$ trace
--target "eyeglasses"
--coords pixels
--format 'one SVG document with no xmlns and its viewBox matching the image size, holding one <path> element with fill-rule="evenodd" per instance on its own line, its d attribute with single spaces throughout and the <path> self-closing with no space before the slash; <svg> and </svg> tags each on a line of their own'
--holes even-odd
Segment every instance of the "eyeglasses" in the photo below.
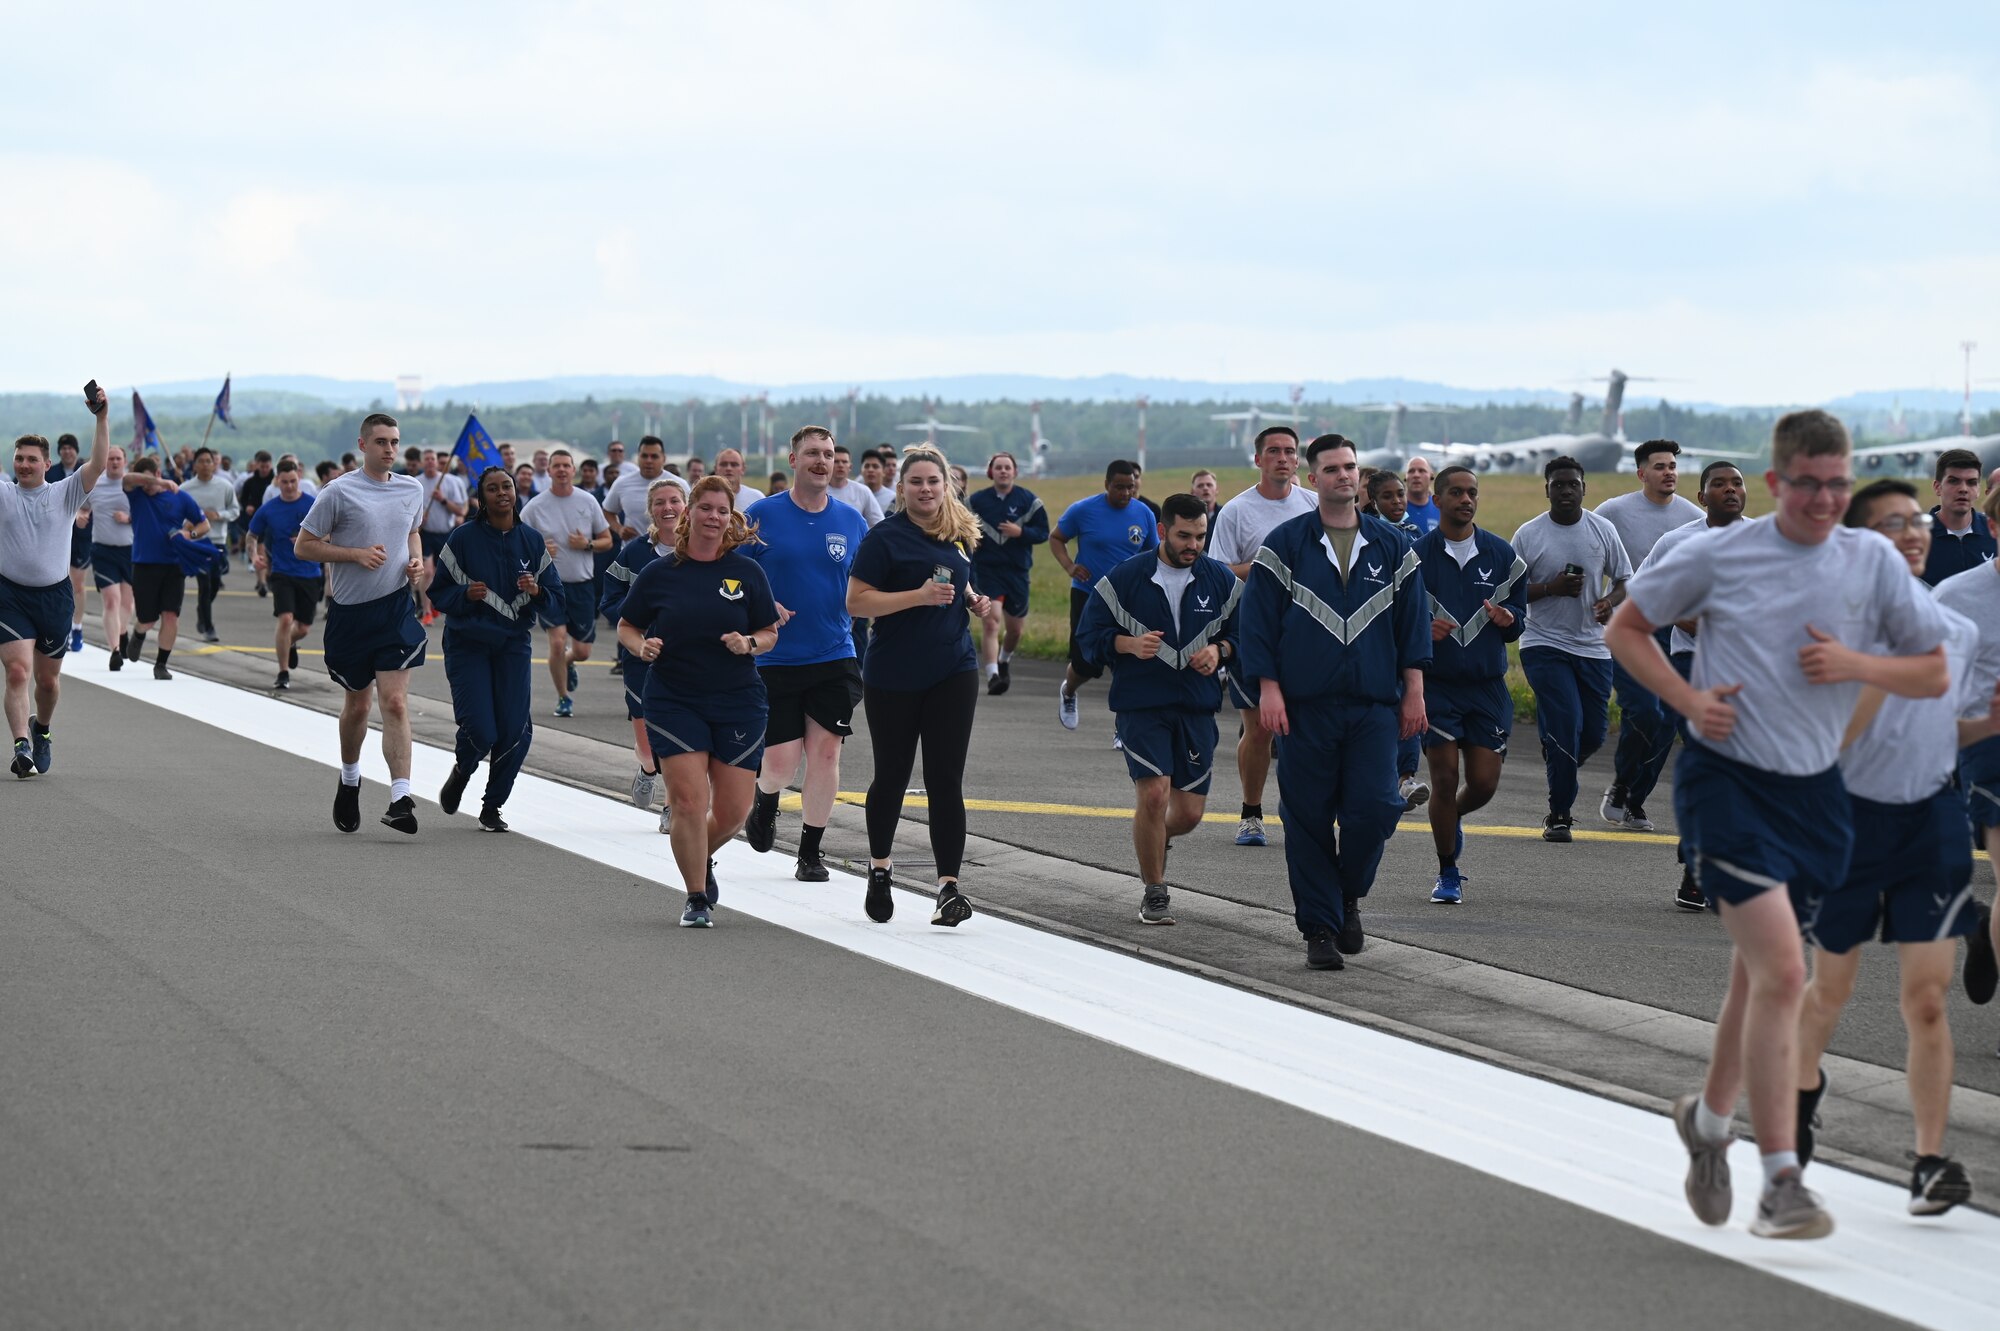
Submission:
<svg viewBox="0 0 2000 1331">
<path fill-rule="evenodd" d="M 1927 512 L 1904 516 L 1892 516 L 1870 524 L 1872 530 L 1895 537 L 1907 531 L 1927 531 L 1933 526 L 1933 519 Z"/>
<path fill-rule="evenodd" d="M 1811 476 L 1793 477 L 1779 476 L 1780 482 L 1809 496 L 1816 497 L 1824 492 L 1839 498 L 1846 498 L 1853 490 L 1853 479 L 1846 477 L 1824 480 Z"/>
</svg>

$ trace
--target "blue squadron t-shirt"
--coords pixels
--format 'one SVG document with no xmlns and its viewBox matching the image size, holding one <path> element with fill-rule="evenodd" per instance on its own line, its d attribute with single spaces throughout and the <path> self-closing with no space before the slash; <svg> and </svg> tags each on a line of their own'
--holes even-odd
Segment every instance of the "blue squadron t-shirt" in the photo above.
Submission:
<svg viewBox="0 0 2000 1331">
<path fill-rule="evenodd" d="M 655 561 L 639 574 L 621 610 L 621 619 L 641 627 L 646 636 L 662 640 L 662 654 L 651 664 L 653 683 L 695 707 L 705 700 L 761 703 L 765 695 L 755 656 L 732 653 L 721 641 L 723 633 L 753 633 L 773 626 L 778 618 L 768 579 L 758 563 L 736 550 L 712 561 L 682 560 L 670 554 Z"/>
<path fill-rule="evenodd" d="M 192 498 L 178 491 L 163 491 L 150 495 L 136 488 L 128 493 L 132 519 L 134 563 L 175 564 L 179 562 L 169 541 L 170 537 L 180 530 L 183 522 L 200 524 L 206 517 Z"/>
<path fill-rule="evenodd" d="M 925 534 L 907 514 L 899 511 L 867 531 L 850 576 L 881 592 L 908 592 L 946 575 L 957 590 L 955 600 L 944 605 L 920 606 L 875 618 L 864 666 L 864 683 L 889 691 L 923 691 L 955 673 L 977 669 L 977 660 L 968 628 L 967 609 L 970 557 L 963 545 L 936 540 Z"/>
<path fill-rule="evenodd" d="M 1158 542 L 1156 519 L 1150 509 L 1135 499 L 1121 508 L 1113 507 L 1106 495 L 1100 494 L 1072 503 L 1056 525 L 1059 533 L 1074 544 L 1072 559 L 1090 573 L 1090 581 L 1072 580 L 1073 588 L 1086 590 L 1127 558 L 1154 549 Z"/>
<path fill-rule="evenodd" d="M 274 488 L 269 498 L 259 505 L 250 523 L 249 532 L 266 545 L 272 571 L 285 576 L 308 579 L 319 578 L 323 572 L 319 563 L 299 559 L 295 553 L 294 542 L 303 520 L 312 507 L 313 499 L 304 493 L 290 502 L 278 497 Z"/>
<path fill-rule="evenodd" d="M 756 501 L 744 515 L 757 528 L 758 539 L 740 548 L 763 567 L 769 578 L 774 598 L 791 612 L 775 649 L 758 658 L 761 666 L 800 666 L 845 660 L 855 656 L 852 621 L 845 607 L 849 570 L 869 527 L 860 511 L 829 496 L 822 512 L 808 513 L 786 492 Z"/>
</svg>

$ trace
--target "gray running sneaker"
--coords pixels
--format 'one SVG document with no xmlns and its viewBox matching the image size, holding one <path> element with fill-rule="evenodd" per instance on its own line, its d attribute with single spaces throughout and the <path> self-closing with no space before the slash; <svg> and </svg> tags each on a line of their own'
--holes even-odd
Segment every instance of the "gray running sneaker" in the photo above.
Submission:
<svg viewBox="0 0 2000 1331">
<path fill-rule="evenodd" d="M 1702 1140 L 1695 1131 L 1695 1117 L 1700 1095 L 1688 1094 L 1673 1103 L 1671 1117 L 1691 1160 L 1683 1189 L 1691 1208 L 1703 1223 L 1713 1226 L 1726 1225 L 1730 1217 L 1733 1197 L 1727 1153 L 1735 1138 L 1733 1132 L 1720 1141 L 1712 1143 Z"/>
<path fill-rule="evenodd" d="M 1164 885 L 1152 885 L 1145 888 L 1139 917 L 1141 922 L 1150 925 L 1172 925 L 1176 922 L 1170 913 L 1170 892 Z"/>
<path fill-rule="evenodd" d="M 629 788 L 630 799 L 634 806 L 641 809 L 650 809 L 658 774 L 641 770 L 635 773 Z"/>
<path fill-rule="evenodd" d="M 672 807 L 670 801 L 662 804 L 658 825 L 659 834 L 666 835 L 671 833 L 672 819 Z"/>
<path fill-rule="evenodd" d="M 1820 1198 L 1804 1186 L 1800 1170 L 1788 1168 L 1766 1187 L 1759 1204 L 1757 1216 L 1749 1228 L 1753 1236 L 1775 1239 L 1817 1239 L 1833 1234 L 1835 1227 L 1833 1217 L 1824 1207 Z"/>
</svg>

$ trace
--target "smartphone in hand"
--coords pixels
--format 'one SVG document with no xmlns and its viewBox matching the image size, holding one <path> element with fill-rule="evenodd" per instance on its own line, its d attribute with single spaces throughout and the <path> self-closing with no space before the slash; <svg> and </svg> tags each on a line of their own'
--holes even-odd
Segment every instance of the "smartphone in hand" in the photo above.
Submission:
<svg viewBox="0 0 2000 1331">
<path fill-rule="evenodd" d="M 85 386 L 83 391 L 87 407 L 93 415 L 97 415 L 108 406 L 108 398 L 101 405 L 99 399 L 103 392 L 93 377 Z"/>
</svg>

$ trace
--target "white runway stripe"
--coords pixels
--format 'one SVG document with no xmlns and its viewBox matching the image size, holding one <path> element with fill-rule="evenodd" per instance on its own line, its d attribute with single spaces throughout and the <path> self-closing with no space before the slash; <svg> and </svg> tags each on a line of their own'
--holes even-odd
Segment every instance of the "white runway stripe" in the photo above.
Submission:
<svg viewBox="0 0 2000 1331">
<path fill-rule="evenodd" d="M 1938 1331 L 1990 1331 L 2000 1320 L 1995 1271 L 2000 1265 L 2000 1219 L 1966 1209 L 1926 1222 L 1907 1217 L 1903 1189 L 1819 1164 L 1811 1178 L 1840 1223 L 1835 1237 L 1811 1244 L 1753 1240 L 1745 1230 L 1760 1176 L 1754 1148 L 1739 1144 L 1731 1160 L 1737 1183 L 1736 1224 L 1714 1231 L 1694 1221 L 1681 1195 L 1684 1156 L 1665 1118 L 994 917 L 979 917 L 955 930 L 932 928 L 929 896 L 899 891 L 896 919 L 885 927 L 865 921 L 860 880 L 837 876 L 829 886 L 796 883 L 783 856 L 760 856 L 735 841 L 716 857 L 729 904 L 717 914 L 720 928 L 735 914 L 752 916 L 1171 1064 L 1452 1161 L 1826 1294 Z M 507 813 L 514 833 L 670 885 L 678 879 L 654 813 L 523 773 Z M 112 674 L 95 658 L 70 660 L 65 674 L 332 768 L 338 756 L 335 718 L 182 674 L 170 685 L 129 673 Z M 449 772 L 451 754 L 419 744 L 412 772 L 419 792 L 436 792 Z M 378 747 L 372 736 L 362 763 L 368 780 L 387 783 Z M 432 816 L 421 839 L 471 832 L 470 818 L 445 833 Z M 678 911 L 678 889 L 662 889 L 661 912 Z"/>
</svg>

